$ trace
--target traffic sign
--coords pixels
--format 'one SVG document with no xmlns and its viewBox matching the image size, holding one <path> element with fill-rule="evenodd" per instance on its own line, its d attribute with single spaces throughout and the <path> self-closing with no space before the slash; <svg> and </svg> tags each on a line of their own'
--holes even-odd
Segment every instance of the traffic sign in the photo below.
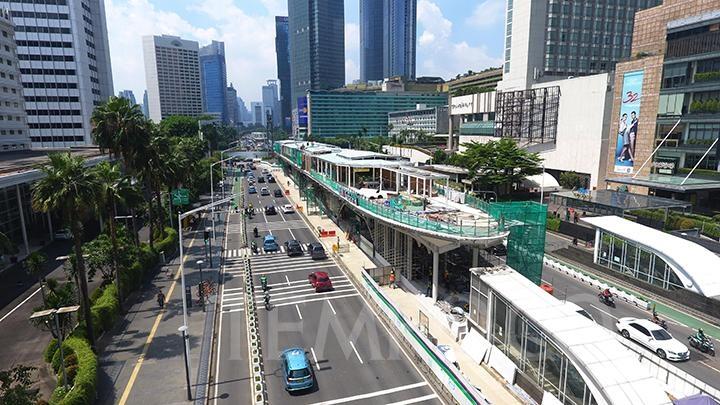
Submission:
<svg viewBox="0 0 720 405">
<path fill-rule="evenodd" d="M 172 203 L 175 205 L 188 205 L 189 203 L 189 190 L 184 188 L 180 188 L 172 191 Z"/>
</svg>

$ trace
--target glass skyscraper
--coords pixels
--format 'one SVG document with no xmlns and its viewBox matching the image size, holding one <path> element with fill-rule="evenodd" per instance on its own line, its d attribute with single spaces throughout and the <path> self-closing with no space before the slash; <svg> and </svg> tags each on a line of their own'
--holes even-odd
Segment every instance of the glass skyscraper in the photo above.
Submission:
<svg viewBox="0 0 720 405">
<path fill-rule="evenodd" d="M 211 45 L 201 47 L 199 51 L 199 57 L 202 88 L 202 96 L 203 112 L 214 116 L 220 119 L 224 122 L 229 122 L 226 90 L 227 88 L 227 80 L 224 42 L 212 41 Z"/>
<path fill-rule="evenodd" d="M 410 80 L 415 79 L 416 66 L 416 23 L 417 5 L 416 0 L 360 0 L 360 80 L 364 82 L 378 80 L 393 76 L 403 76 Z"/>
<path fill-rule="evenodd" d="M 309 90 L 322 90 L 342 87 L 345 83 L 344 14 L 344 0 L 295 0 L 288 2 L 289 20 L 289 36 L 291 79 L 291 100 L 294 109 L 297 98 L 304 95 Z"/>
<path fill-rule="evenodd" d="M 277 76 L 280 82 L 280 116 L 274 118 L 278 123 L 285 127 L 289 127 L 291 116 L 291 95 L 290 82 L 291 84 L 290 71 L 289 40 L 288 36 L 289 32 L 289 26 L 288 17 L 280 16 L 276 16 L 275 21 L 276 35 L 275 39 L 277 68 Z"/>
</svg>

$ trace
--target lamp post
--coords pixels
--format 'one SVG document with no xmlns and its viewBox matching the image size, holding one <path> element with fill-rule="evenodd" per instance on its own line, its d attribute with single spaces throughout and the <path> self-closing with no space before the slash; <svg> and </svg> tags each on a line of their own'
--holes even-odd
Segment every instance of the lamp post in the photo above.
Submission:
<svg viewBox="0 0 720 405">
<path fill-rule="evenodd" d="M 227 160 L 233 159 L 231 157 L 226 159 L 215 162 L 210 165 L 210 175 L 211 197 L 211 213 L 213 240 L 216 236 L 215 226 L 214 205 L 214 191 L 213 170 L 213 166 L 221 163 Z M 224 172 L 222 175 L 224 179 Z"/>
<path fill-rule="evenodd" d="M 202 270 L 202 266 L 204 262 L 203 260 L 197 260 L 196 263 L 198 265 L 200 274 L 199 290 L 199 294 L 202 306 L 203 312 L 205 312 L 205 299 L 203 279 Z"/>
<path fill-rule="evenodd" d="M 192 397 L 190 381 L 190 369 L 188 347 L 188 342 L 189 336 L 187 333 L 188 327 L 185 325 L 178 327 L 178 331 L 181 332 L 183 345 L 183 350 L 185 367 L 186 379 L 187 397 L 188 401 L 192 400 Z"/>
<path fill-rule="evenodd" d="M 64 331 L 61 327 L 59 317 L 64 314 L 71 314 L 77 312 L 80 307 L 76 304 L 75 306 L 71 306 L 34 312 L 29 319 L 34 320 L 39 320 L 44 323 L 45 326 L 58 341 L 60 353 L 63 384 L 64 389 L 68 390 L 67 374 L 65 368 L 65 360 L 63 345 L 64 335 Z M 51 316 L 53 320 L 49 320 Z"/>
</svg>

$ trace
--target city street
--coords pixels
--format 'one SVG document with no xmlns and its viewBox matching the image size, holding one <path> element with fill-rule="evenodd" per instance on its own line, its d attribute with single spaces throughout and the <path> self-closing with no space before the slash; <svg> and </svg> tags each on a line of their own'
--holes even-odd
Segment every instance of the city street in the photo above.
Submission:
<svg viewBox="0 0 720 405">
<path fill-rule="evenodd" d="M 273 189 L 280 188 L 277 184 L 268 183 L 271 196 L 246 195 L 246 204 L 251 203 L 258 211 L 248 222 L 246 232 L 249 241 L 255 240 L 261 251 L 250 256 L 254 281 L 269 403 L 336 403 L 358 401 L 365 403 L 440 403 L 436 394 L 399 347 L 344 273 L 331 258 L 314 260 L 307 254 L 307 244 L 318 239 L 298 213 L 267 215 L 260 209 L 271 203 L 278 207 L 288 203 L 287 199 L 272 197 Z M 222 290 L 223 319 L 220 341 L 217 402 L 236 403 L 249 391 L 248 383 L 239 383 L 247 379 L 248 367 L 243 346 L 248 345 L 244 331 L 243 306 L 240 293 L 242 287 L 240 262 L 232 258 L 240 253 L 239 244 L 232 246 L 234 233 L 240 229 L 233 222 L 229 226 L 225 284 Z M 297 346 L 305 351 L 316 379 L 316 387 L 308 392 L 291 396 L 286 392 L 280 357 L 281 350 Z M 328 272 L 334 287 L 332 291 L 316 293 L 308 281 L 308 274 L 314 271 Z M 284 241 L 297 239 L 303 247 L 303 256 L 287 257 Z M 277 253 L 262 252 L 262 237 L 273 234 L 281 248 Z M 271 299 L 270 310 L 264 309 L 260 275 L 267 276 Z M 254 239 L 253 230 L 258 227 L 259 237 Z"/>
</svg>

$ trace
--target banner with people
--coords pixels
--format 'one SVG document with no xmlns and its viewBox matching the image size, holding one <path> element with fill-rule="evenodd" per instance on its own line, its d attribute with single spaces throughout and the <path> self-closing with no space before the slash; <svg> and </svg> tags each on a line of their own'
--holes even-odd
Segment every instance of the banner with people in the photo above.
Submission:
<svg viewBox="0 0 720 405">
<path fill-rule="evenodd" d="M 633 174 L 634 168 L 636 149 L 636 143 L 638 131 L 638 125 L 642 95 L 642 87 L 644 72 L 643 70 L 633 72 L 625 73 L 623 77 L 623 86 L 621 96 L 621 104 L 616 147 L 614 157 L 614 173 Z"/>
</svg>

